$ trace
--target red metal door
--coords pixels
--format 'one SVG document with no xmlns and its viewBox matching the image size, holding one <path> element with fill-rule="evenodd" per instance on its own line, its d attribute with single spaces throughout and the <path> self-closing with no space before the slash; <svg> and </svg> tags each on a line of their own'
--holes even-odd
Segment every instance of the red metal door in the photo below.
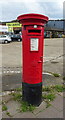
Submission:
<svg viewBox="0 0 65 120">
<path fill-rule="evenodd" d="M 23 82 L 31 84 L 37 84 L 42 82 L 42 70 L 43 56 L 43 39 L 44 27 L 39 26 L 37 29 L 33 29 L 33 28 L 28 26 L 28 27 L 22 29 L 23 39 L 24 39 L 23 44 L 23 62 L 24 60 L 23 67 Z M 25 29 L 25 31 L 23 34 L 23 29 Z"/>
</svg>

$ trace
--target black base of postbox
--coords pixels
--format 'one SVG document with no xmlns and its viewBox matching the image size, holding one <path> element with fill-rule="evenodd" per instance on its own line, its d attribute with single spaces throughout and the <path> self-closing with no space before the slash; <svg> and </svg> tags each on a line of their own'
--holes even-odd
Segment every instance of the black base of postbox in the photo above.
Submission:
<svg viewBox="0 0 65 120">
<path fill-rule="evenodd" d="M 22 83 L 22 100 L 28 102 L 28 104 L 35 105 L 35 106 L 39 106 L 41 104 L 42 100 L 42 83 L 38 84 L 32 84 Z"/>
</svg>

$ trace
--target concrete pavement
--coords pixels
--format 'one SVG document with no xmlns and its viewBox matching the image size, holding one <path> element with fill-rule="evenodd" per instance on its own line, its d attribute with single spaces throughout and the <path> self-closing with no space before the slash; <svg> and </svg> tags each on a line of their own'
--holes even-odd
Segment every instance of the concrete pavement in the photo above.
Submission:
<svg viewBox="0 0 65 120">
<path fill-rule="evenodd" d="M 19 111 L 20 103 L 17 101 L 15 101 L 13 100 L 11 95 L 7 95 L 3 96 L 3 102 L 4 100 L 7 107 L 7 110 L 5 111 L 3 111 L 2 116 L 2 118 L 63 118 L 63 109 L 65 109 L 63 106 L 63 94 L 61 93 L 57 94 L 56 93 L 56 97 L 55 100 L 52 102 L 49 103 L 52 105 L 47 108 L 46 107 L 46 102 L 44 101 L 43 100 L 40 106 L 35 108 L 33 112 L 29 111 L 25 112 L 21 112 Z M 7 114 L 8 111 L 9 114 Z"/>
</svg>

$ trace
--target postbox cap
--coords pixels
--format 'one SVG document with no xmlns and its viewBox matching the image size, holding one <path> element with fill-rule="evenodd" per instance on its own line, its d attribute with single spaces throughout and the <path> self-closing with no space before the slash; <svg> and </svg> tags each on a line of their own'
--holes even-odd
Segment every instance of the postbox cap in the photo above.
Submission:
<svg viewBox="0 0 65 120">
<path fill-rule="evenodd" d="M 48 17 L 44 15 L 40 14 L 30 13 L 28 14 L 26 14 L 18 16 L 17 20 L 21 23 L 25 25 L 36 24 L 34 23 L 41 25 L 46 24 L 44 23 L 48 22 Z"/>
</svg>

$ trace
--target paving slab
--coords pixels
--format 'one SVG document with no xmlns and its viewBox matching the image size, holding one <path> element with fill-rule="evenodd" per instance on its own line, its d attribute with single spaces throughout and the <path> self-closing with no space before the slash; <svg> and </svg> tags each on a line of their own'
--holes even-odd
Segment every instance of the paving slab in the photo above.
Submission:
<svg viewBox="0 0 65 120">
<path fill-rule="evenodd" d="M 12 117 L 14 118 L 36 118 L 36 116 L 31 112 L 27 112 L 23 113 L 17 113 L 17 114 Z"/>
<path fill-rule="evenodd" d="M 11 95 L 6 95 L 2 97 L 2 101 L 6 102 L 6 103 L 13 99 L 13 96 Z"/>
<path fill-rule="evenodd" d="M 8 103 L 6 105 L 8 109 L 6 110 L 8 111 L 3 112 L 2 117 L 5 118 L 10 118 L 10 116 L 7 115 L 6 112 L 9 112 L 11 116 L 12 119 L 13 118 L 62 118 L 63 116 L 63 105 L 62 107 L 63 101 L 62 102 L 63 98 L 62 100 L 63 96 L 59 95 L 57 95 L 57 96 L 53 102 L 51 102 L 52 105 L 48 108 L 46 108 L 46 103 L 43 101 L 40 106 L 36 107 L 36 109 L 32 112 L 21 112 L 18 110 L 16 109 L 20 108 L 20 103 L 16 101 L 13 101 L 11 98 L 10 101 L 8 101 Z M 9 100 L 9 95 L 7 99 L 7 96 L 5 96 L 4 99 L 7 100 Z"/>
<path fill-rule="evenodd" d="M 64 118 L 65 118 L 65 110 L 64 108 L 63 113 Z M 64 120 L 65 120 L 65 119 L 64 119 Z"/>
<path fill-rule="evenodd" d="M 12 116 L 19 112 L 18 110 L 20 107 L 20 106 L 19 102 L 11 100 L 12 101 L 9 101 L 6 105 L 8 109 L 7 110 Z"/>
<path fill-rule="evenodd" d="M 2 116 L 2 118 L 9 118 L 11 117 L 7 115 L 7 111 L 3 111 Z"/>
<path fill-rule="evenodd" d="M 35 115 L 39 113 L 40 112 L 41 112 L 46 109 L 46 103 L 44 101 L 37 107 L 36 108 L 33 112 Z"/>
<path fill-rule="evenodd" d="M 59 111 L 63 111 L 63 96 L 57 95 L 54 101 L 50 103 L 53 105 L 53 107 Z"/>
<path fill-rule="evenodd" d="M 63 112 L 60 112 L 56 110 L 52 105 L 51 107 L 50 107 L 36 115 L 37 118 L 63 118 Z"/>
</svg>

